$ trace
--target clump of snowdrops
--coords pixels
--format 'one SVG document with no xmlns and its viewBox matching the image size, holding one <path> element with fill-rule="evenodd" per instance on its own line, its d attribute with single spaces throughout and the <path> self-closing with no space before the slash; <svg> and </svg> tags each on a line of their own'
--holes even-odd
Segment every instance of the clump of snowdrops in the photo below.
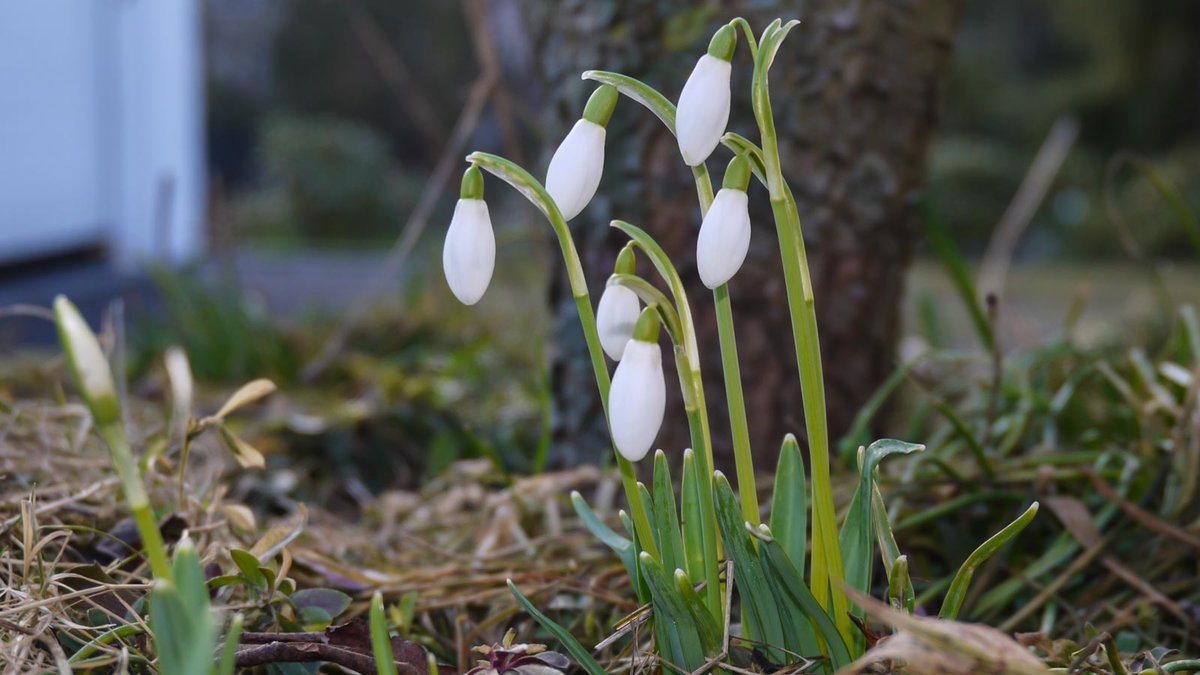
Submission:
<svg viewBox="0 0 1200 675">
<path fill-rule="evenodd" d="M 768 84 L 768 72 L 784 39 L 798 22 L 773 21 L 757 39 L 744 19 L 736 19 L 718 30 L 685 83 L 677 105 L 643 82 L 614 72 L 586 71 L 582 78 L 598 83 L 580 118 L 554 153 L 543 182 L 507 159 L 480 151 L 468 155 L 460 198 L 447 233 L 443 260 L 447 282 L 458 299 L 471 306 L 483 297 L 495 266 L 496 246 L 484 193 L 483 170 L 510 184 L 545 215 L 560 246 L 611 434 L 629 510 L 620 512 L 624 535 L 607 528 L 578 493 L 571 495 L 581 519 L 623 562 L 640 599 L 650 606 L 655 648 L 663 668 L 692 672 L 728 657 L 730 615 L 740 618 L 740 639 L 776 665 L 811 662 L 832 673 L 864 654 L 867 640 L 853 618 L 863 616 L 877 554 L 887 577 L 887 601 L 895 612 L 913 613 L 914 595 L 905 557 L 896 546 L 873 474 L 885 456 L 922 451 L 921 445 L 886 438 L 858 450 L 860 478 L 847 514 L 839 529 L 832 492 L 825 398 L 814 297 L 796 202 L 782 172 Z M 696 253 L 700 280 L 712 291 L 736 464 L 736 489 L 713 465 L 710 428 L 693 317 L 679 272 L 651 234 L 621 219 L 610 224 L 629 238 L 595 307 L 567 222 L 584 210 L 601 183 L 607 124 L 621 95 L 644 106 L 675 134 L 682 158 L 694 176 L 698 203 Z M 765 188 L 773 214 L 783 266 L 808 443 L 811 489 L 799 445 L 791 434 L 782 441 L 768 518 L 764 523 L 756 489 L 729 289 L 745 259 L 751 234 L 748 190 L 753 179 Z M 662 333 L 677 366 L 692 448 L 654 452 L 651 486 L 638 482 L 634 464 L 648 457 L 665 415 Z M 977 565 L 1023 530 L 1037 512 L 1036 502 L 969 556 L 945 593 L 939 617 L 955 619 Z M 753 70 L 751 97 L 759 142 L 728 129 L 731 73 L 741 31 Z M 510 582 L 514 595 L 590 673 L 604 672 L 586 649 L 529 603 Z M 715 195 L 707 162 L 722 145 L 730 157 Z M 673 462 L 683 474 L 677 496 L 670 469 Z M 639 263 L 647 263 L 654 275 L 639 273 Z M 728 607 L 736 593 L 738 612 Z M 627 627 L 647 617 L 622 622 Z"/>
</svg>

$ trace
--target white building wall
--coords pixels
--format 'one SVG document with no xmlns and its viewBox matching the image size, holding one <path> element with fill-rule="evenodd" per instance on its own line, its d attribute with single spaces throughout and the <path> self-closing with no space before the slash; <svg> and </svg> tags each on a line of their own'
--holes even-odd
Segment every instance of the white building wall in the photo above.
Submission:
<svg viewBox="0 0 1200 675">
<path fill-rule="evenodd" d="M 96 243 L 106 246 L 117 263 L 127 268 L 149 260 L 178 262 L 194 257 L 202 251 L 205 213 L 201 30 L 198 0 L 0 0 L 0 264 Z"/>
</svg>

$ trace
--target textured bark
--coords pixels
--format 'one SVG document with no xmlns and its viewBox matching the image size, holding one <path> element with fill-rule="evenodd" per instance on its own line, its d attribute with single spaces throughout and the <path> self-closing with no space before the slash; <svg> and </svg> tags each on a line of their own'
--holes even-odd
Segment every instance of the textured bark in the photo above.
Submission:
<svg viewBox="0 0 1200 675">
<path fill-rule="evenodd" d="M 902 290 L 916 235 L 913 196 L 924 176 L 926 147 L 934 125 L 961 0 L 759 2 L 718 12 L 689 2 L 665 0 L 568 1 L 514 4 L 523 15 L 540 81 L 545 122 L 544 160 L 579 114 L 593 83 L 580 81 L 578 73 L 590 68 L 620 71 L 647 81 L 673 100 L 716 26 L 741 12 L 758 30 L 776 16 L 803 20 L 784 45 L 772 71 L 771 88 L 785 173 L 797 196 L 816 288 L 831 430 L 835 441 L 865 400 L 893 368 Z M 596 302 L 623 239 L 605 225 L 615 216 L 645 227 L 671 254 L 688 284 L 704 358 L 704 374 L 718 464 L 729 465 L 730 444 L 712 298 L 696 277 L 694 251 L 699 214 L 691 179 L 672 138 L 648 112 L 623 99 L 609 128 L 606 170 L 597 199 L 572 224 Z M 766 192 L 757 185 L 750 190 L 754 229 L 749 260 L 731 286 L 752 440 L 761 467 L 772 466 L 782 435 L 789 431 L 803 436 L 802 408 L 778 250 Z M 608 443 L 575 311 L 561 274 L 550 291 L 557 318 L 554 365 L 556 448 L 565 462 L 592 458 Z M 733 130 L 758 138 L 749 106 L 749 55 L 741 44 L 735 60 Z M 668 422 L 657 444 L 676 451 L 689 443 L 677 386 L 669 386 Z M 708 162 L 716 185 L 730 153 L 719 148 Z"/>
</svg>

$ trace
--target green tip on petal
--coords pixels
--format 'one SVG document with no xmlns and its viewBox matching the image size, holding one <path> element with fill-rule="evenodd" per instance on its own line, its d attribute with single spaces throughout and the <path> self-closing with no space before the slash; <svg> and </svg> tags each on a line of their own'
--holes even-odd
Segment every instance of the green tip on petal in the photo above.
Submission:
<svg viewBox="0 0 1200 675">
<path fill-rule="evenodd" d="M 460 198 L 465 199 L 482 199 L 484 194 L 484 179 L 481 171 L 476 165 L 472 164 L 464 173 L 460 190 Z"/>
<path fill-rule="evenodd" d="M 728 165 L 724 175 L 722 184 L 723 188 L 738 190 L 745 192 L 748 187 L 751 175 L 751 169 L 749 161 L 743 155 L 737 155 L 732 159 Z"/>
<path fill-rule="evenodd" d="M 614 267 L 614 274 L 621 274 L 634 275 L 636 272 L 636 257 L 633 242 L 630 242 L 621 250 L 617 257 Z"/>
<path fill-rule="evenodd" d="M 583 118 L 605 128 L 612 115 L 619 96 L 618 90 L 611 85 L 605 84 L 595 90 L 589 99 L 584 111 Z"/>
<path fill-rule="evenodd" d="M 727 62 L 732 60 L 737 42 L 737 34 L 736 30 L 732 24 L 726 24 L 717 31 L 710 42 L 707 53 L 712 56 Z"/>
<path fill-rule="evenodd" d="M 633 339 L 644 342 L 656 344 L 658 340 L 660 328 L 660 321 L 656 307 L 646 307 L 641 313 L 633 331 Z"/>
</svg>

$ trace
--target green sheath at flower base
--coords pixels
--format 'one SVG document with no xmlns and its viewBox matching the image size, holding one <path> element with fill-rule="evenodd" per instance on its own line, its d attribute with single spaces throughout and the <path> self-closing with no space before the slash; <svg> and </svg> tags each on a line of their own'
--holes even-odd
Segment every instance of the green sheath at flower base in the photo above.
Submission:
<svg viewBox="0 0 1200 675">
<path fill-rule="evenodd" d="M 615 87 L 605 84 L 594 91 L 587 103 L 583 115 L 584 119 L 603 127 L 607 125 L 615 108 L 616 103 L 619 97 L 619 93 Z"/>
<path fill-rule="evenodd" d="M 483 199 L 484 193 L 484 181 L 482 173 L 477 166 L 472 165 L 464 172 L 460 190 L 460 198 L 465 199 Z"/>
<path fill-rule="evenodd" d="M 751 167 L 749 161 L 743 155 L 737 155 L 728 163 L 723 179 L 722 188 L 738 190 L 744 192 L 747 190 L 751 175 Z"/>
<path fill-rule="evenodd" d="M 120 422 L 120 405 L 110 367 L 96 337 L 73 303 L 60 294 L 54 301 L 55 321 L 61 343 L 65 352 L 70 373 L 93 416 L 96 427 L 103 427 Z"/>
<path fill-rule="evenodd" d="M 647 307 L 642 312 L 635 326 L 632 339 L 649 343 L 657 343 L 659 335 L 660 325 L 660 318 L 655 308 Z"/>
<path fill-rule="evenodd" d="M 727 62 L 732 60 L 737 42 L 737 34 L 736 30 L 732 24 L 727 24 L 718 30 L 714 35 L 710 42 L 707 52 L 709 55 Z"/>
<path fill-rule="evenodd" d="M 614 274 L 636 275 L 636 256 L 633 241 L 625 245 L 618 255 L 614 267 Z"/>
</svg>

